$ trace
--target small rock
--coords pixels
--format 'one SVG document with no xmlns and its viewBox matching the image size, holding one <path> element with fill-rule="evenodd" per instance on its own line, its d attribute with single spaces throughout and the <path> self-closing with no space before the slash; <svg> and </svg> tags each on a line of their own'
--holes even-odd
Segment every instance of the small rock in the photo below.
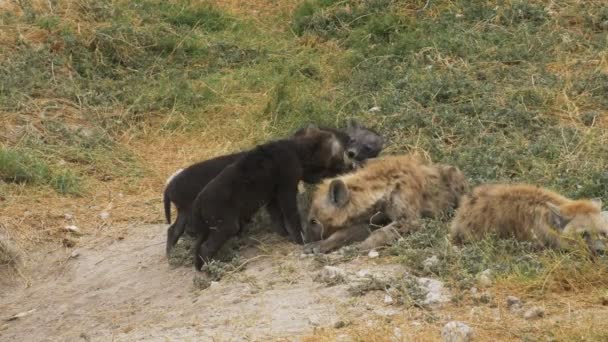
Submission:
<svg viewBox="0 0 608 342">
<path fill-rule="evenodd" d="M 73 215 L 68 213 L 64 213 L 64 218 L 67 220 L 71 220 L 73 219 Z"/>
<path fill-rule="evenodd" d="M 444 303 L 450 301 L 450 298 L 442 282 L 434 279 L 421 277 L 417 279 L 419 286 L 423 287 L 427 292 L 423 304 L 428 305 L 434 305 Z"/>
<path fill-rule="evenodd" d="M 220 283 L 217 281 L 211 281 L 209 287 L 210 288 L 214 288 L 218 287 Z"/>
<path fill-rule="evenodd" d="M 601 300 L 602 305 L 604 306 L 608 306 L 608 294 L 607 296 L 603 296 Z"/>
<path fill-rule="evenodd" d="M 375 258 L 379 257 L 379 253 L 375 250 L 371 250 L 368 254 L 368 257 L 371 258 Z"/>
<path fill-rule="evenodd" d="M 488 287 L 492 285 L 492 273 L 490 269 L 487 269 L 482 272 L 478 274 L 477 279 L 479 285 L 483 287 Z"/>
<path fill-rule="evenodd" d="M 426 271 L 429 271 L 440 262 L 437 256 L 434 255 L 424 260 L 422 263 L 423 266 Z"/>
<path fill-rule="evenodd" d="M 316 281 L 328 283 L 336 283 L 341 282 L 346 280 L 346 271 L 340 268 L 333 266 L 324 266 L 322 270 L 317 274 L 314 280 Z"/>
<path fill-rule="evenodd" d="M 441 334 L 443 342 L 466 342 L 470 341 L 473 335 L 473 330 L 469 326 L 464 323 L 457 321 L 451 321 L 445 325 L 442 329 Z"/>
<path fill-rule="evenodd" d="M 99 216 L 102 220 L 105 220 L 109 218 L 110 217 L 110 213 L 106 212 L 108 211 L 104 211 L 100 213 Z"/>
<path fill-rule="evenodd" d="M 338 329 L 342 328 L 346 326 L 346 323 L 344 321 L 340 320 L 336 322 L 335 322 L 333 327 L 336 329 Z"/>
<path fill-rule="evenodd" d="M 470 290 L 471 295 L 476 295 L 478 293 L 478 289 L 476 287 L 472 287 Z"/>
<path fill-rule="evenodd" d="M 69 225 L 64 227 L 65 230 L 70 232 L 79 233 L 80 231 L 80 230 L 77 226 L 73 225 Z"/>
<path fill-rule="evenodd" d="M 381 111 L 381 107 L 377 106 L 373 106 L 375 107 L 372 107 L 367 111 L 372 112 L 377 112 Z"/>
<path fill-rule="evenodd" d="M 80 254 L 78 250 L 74 250 L 70 255 L 70 258 L 77 258 Z"/>
<path fill-rule="evenodd" d="M 518 298 L 514 296 L 508 296 L 506 300 L 507 306 L 509 310 L 514 311 L 521 309 L 522 305 L 521 300 Z"/>
<path fill-rule="evenodd" d="M 371 273 L 369 270 L 365 269 L 358 271 L 356 275 L 359 277 L 363 278 L 368 276 L 372 274 Z"/>
<path fill-rule="evenodd" d="M 526 311 L 523 315 L 523 318 L 528 319 L 532 319 L 544 317 L 544 309 L 540 307 L 536 306 L 535 306 Z"/>
<path fill-rule="evenodd" d="M 384 303 L 387 304 L 392 304 L 393 302 L 393 298 L 389 295 L 385 295 L 384 299 Z"/>
</svg>

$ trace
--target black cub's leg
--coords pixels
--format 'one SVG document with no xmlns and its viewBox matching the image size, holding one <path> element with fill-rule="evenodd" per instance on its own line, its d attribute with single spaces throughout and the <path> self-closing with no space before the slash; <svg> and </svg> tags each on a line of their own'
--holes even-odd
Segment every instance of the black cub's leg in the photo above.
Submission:
<svg viewBox="0 0 608 342">
<path fill-rule="evenodd" d="M 198 238 L 194 246 L 194 263 L 196 270 L 201 270 L 203 263 L 208 261 L 212 258 L 228 239 L 236 235 L 239 231 L 239 220 L 231 220 L 222 222 L 213 226 L 208 226 L 208 238 L 202 236 Z"/>
<path fill-rule="evenodd" d="M 287 236 L 288 234 L 285 228 L 285 223 L 283 219 L 283 215 L 281 209 L 275 198 L 275 200 L 270 201 L 266 207 L 266 209 L 269 214 L 273 231 L 282 236 Z"/>
</svg>

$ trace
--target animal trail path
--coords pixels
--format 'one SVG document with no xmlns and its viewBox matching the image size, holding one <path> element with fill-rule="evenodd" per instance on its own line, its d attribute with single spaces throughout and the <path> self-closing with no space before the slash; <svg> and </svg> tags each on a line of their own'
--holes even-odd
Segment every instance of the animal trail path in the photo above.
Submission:
<svg viewBox="0 0 608 342">
<path fill-rule="evenodd" d="M 282 243 L 282 250 L 291 251 L 285 255 L 257 258 L 248 263 L 245 270 L 228 277 L 202 291 L 193 288 L 194 270 L 190 267 L 170 268 L 164 255 L 166 225 L 144 225 L 132 229 L 124 240 L 107 242 L 103 245 L 79 249 L 79 256 L 68 260 L 58 266 L 59 255 L 54 255 L 39 266 L 54 265 L 47 274 L 34 277 L 31 288 L 0 289 L 0 341 L 246 341 L 293 340 L 302 335 L 312 333 L 316 326 L 332 325 L 336 320 L 359 316 L 365 308 L 349 303 L 345 285 L 329 287 L 312 281 L 316 271 L 310 258 L 299 259 L 299 247 Z M 5 320 L 13 314 L 35 310 L 26 316 L 10 321 Z M 254 247 L 253 255 L 265 254 Z"/>
</svg>

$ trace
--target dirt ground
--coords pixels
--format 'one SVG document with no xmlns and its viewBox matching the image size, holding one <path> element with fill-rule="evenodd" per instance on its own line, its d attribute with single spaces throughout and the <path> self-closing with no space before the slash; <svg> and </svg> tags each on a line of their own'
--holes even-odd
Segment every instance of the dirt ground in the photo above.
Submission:
<svg viewBox="0 0 608 342">
<path fill-rule="evenodd" d="M 0 326 L 0 339 L 4 341 L 163 341 L 173 340 L 240 341 L 295 340 L 302 336 L 312 334 L 319 328 L 331 327 L 342 322 L 355 322 L 364 312 L 367 320 L 391 316 L 400 311 L 384 304 L 380 293 L 354 298 L 347 293 L 347 283 L 329 287 L 312 279 L 319 269 L 311 257 L 302 258 L 298 247 L 271 235 L 265 236 L 256 245 L 241 251 L 244 261 L 243 270 L 226 276 L 206 289 L 198 291 L 193 284 L 194 269 L 190 267 L 170 267 L 164 254 L 166 225 L 142 225 L 131 229 L 124 239 L 99 243 L 94 247 L 78 249 L 76 258 L 65 250 L 54 252 L 42 259 L 29 287 L 20 286 L 3 289 L 0 304 L 3 321 Z M 354 271 L 365 267 L 367 256 L 350 262 L 346 267 Z M 378 265 L 373 272 L 383 269 L 397 270 L 399 265 Z M 24 317 L 7 321 L 12 315 L 27 312 Z"/>
</svg>

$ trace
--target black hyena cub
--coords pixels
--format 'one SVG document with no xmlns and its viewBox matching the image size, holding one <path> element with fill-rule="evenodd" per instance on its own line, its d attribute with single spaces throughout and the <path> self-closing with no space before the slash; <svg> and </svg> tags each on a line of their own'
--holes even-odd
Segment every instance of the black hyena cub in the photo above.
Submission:
<svg viewBox="0 0 608 342">
<path fill-rule="evenodd" d="M 221 156 L 197 163 L 177 172 L 167 181 L 167 185 L 164 192 L 164 207 L 166 220 L 170 225 L 167 232 L 166 254 L 169 255 L 173 247 L 186 230 L 191 237 L 195 235 L 189 223 L 193 203 L 196 197 L 210 181 L 216 177 L 227 166 L 233 163 L 243 156 L 247 152 L 240 152 L 228 155 Z M 330 132 L 334 134 L 345 148 L 349 148 L 349 143 L 351 139 L 347 134 L 341 131 L 332 129 L 322 129 Z M 333 170 L 320 170 L 320 174 L 315 175 L 311 173 L 308 178 L 317 181 L 326 177 L 333 177 L 341 173 L 341 170 L 334 170 L 337 172 L 330 172 Z M 171 224 L 171 203 L 175 204 L 177 211 L 177 218 L 175 222 Z M 295 135 L 302 135 L 307 132 L 307 128 L 301 128 Z M 314 125 L 309 125 L 308 128 L 314 127 Z"/>
<path fill-rule="evenodd" d="M 302 230 L 297 204 L 298 183 L 302 181 L 314 183 L 330 174 L 341 173 L 349 169 L 350 165 L 343 146 L 333 133 L 310 127 L 301 134 L 291 139 L 273 141 L 256 147 L 228 166 L 200 192 L 193 203 L 191 223 L 197 237 L 194 247 L 194 263 L 197 270 L 201 269 L 203 262 L 212 258 L 224 243 L 239 232 L 241 223 L 249 220 L 263 206 L 267 206 L 274 230 L 286 232 L 295 243 L 302 243 Z"/>
</svg>

